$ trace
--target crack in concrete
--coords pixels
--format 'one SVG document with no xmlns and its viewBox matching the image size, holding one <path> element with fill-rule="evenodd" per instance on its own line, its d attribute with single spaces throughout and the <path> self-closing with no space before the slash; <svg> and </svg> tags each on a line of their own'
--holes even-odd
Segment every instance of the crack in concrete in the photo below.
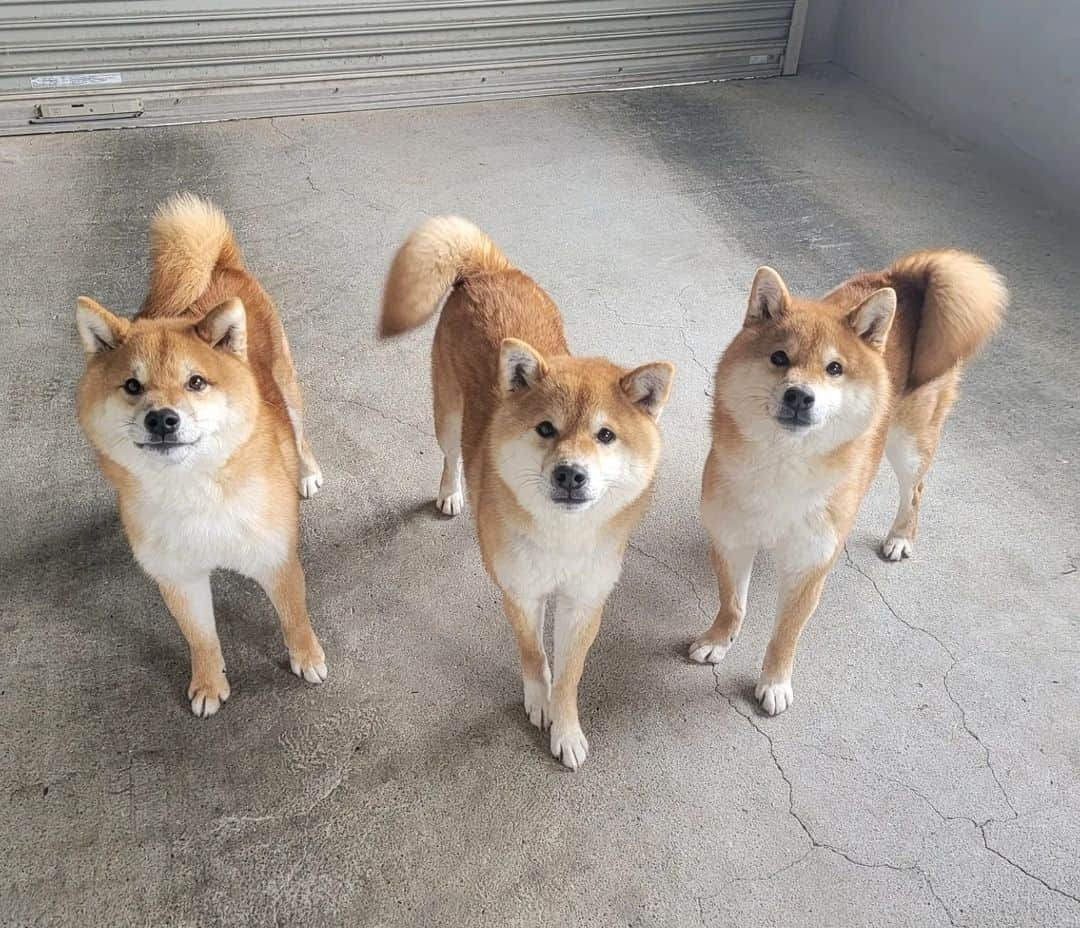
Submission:
<svg viewBox="0 0 1080 928">
<path fill-rule="evenodd" d="M 709 386 L 712 378 L 712 373 L 701 361 L 697 356 L 695 348 L 691 343 L 686 333 L 685 328 L 681 327 L 678 330 L 682 338 L 683 342 L 695 364 L 704 372 L 706 379 L 705 395 L 711 397 L 712 392 Z"/>
<path fill-rule="evenodd" d="M 962 822 L 971 825 L 979 834 L 985 849 L 994 854 L 1026 876 L 1040 883 L 1048 890 L 1061 895 L 1075 902 L 1080 902 L 1079 898 L 1050 884 L 1042 878 L 1026 869 L 997 848 L 989 844 L 986 830 L 990 825 L 1001 823 L 992 818 L 980 821 L 971 816 L 946 814 L 924 793 L 908 783 L 875 770 L 870 770 L 874 775 L 881 779 L 903 788 L 918 798 L 943 822 Z M 857 759 L 844 755 L 838 755 L 823 751 L 813 745 L 800 746 L 814 750 L 822 756 L 857 764 Z"/>
<path fill-rule="evenodd" d="M 886 598 L 875 579 L 854 560 L 845 541 L 843 549 L 847 566 L 851 568 L 870 583 L 881 602 L 898 622 L 910 630 L 923 635 L 933 641 L 950 660 L 950 664 L 942 678 L 943 689 L 959 715 L 961 725 L 965 731 L 982 749 L 984 756 L 984 764 L 994 781 L 1003 800 L 1010 810 L 1012 819 L 1016 819 L 1018 815 L 993 765 L 989 748 L 968 723 L 966 710 L 953 692 L 949 684 L 949 677 L 960 661 L 950 647 L 934 632 L 924 627 L 916 625 L 903 618 Z"/>
<path fill-rule="evenodd" d="M 969 928 L 969 923 L 958 923 L 955 919 L 950 909 L 938 893 L 933 883 L 925 872 L 920 869 L 916 870 L 922 878 L 925 886 L 945 914 L 950 924 L 954 928 Z"/>
<path fill-rule="evenodd" d="M 809 846 L 805 852 L 788 863 L 764 876 L 748 879 L 768 881 L 800 864 L 816 850 L 822 850 L 839 857 L 853 866 L 868 869 L 888 869 L 896 872 L 917 874 L 953 928 L 966 928 L 966 923 L 959 923 L 939 894 L 928 874 L 921 868 L 919 858 L 905 866 L 884 862 L 871 862 L 860 860 L 844 849 L 819 840 L 795 808 L 793 785 L 778 757 L 772 736 L 749 714 L 741 710 L 731 696 L 721 691 L 717 665 L 713 669 L 717 682 L 713 692 L 766 740 L 774 766 L 786 786 L 788 795 L 788 813 L 794 819 L 809 842 Z M 887 600 L 875 580 L 855 563 L 845 543 L 844 550 L 847 564 L 871 584 L 880 599 L 896 620 L 910 629 L 930 637 L 949 658 L 951 663 L 943 678 L 943 686 L 948 697 L 958 712 L 963 729 L 983 749 L 986 766 L 1014 819 L 1019 817 L 992 765 L 989 748 L 968 725 L 965 710 L 948 686 L 948 675 L 959 662 L 952 650 L 931 631 L 907 622 Z M 921 791 L 895 778 L 883 777 L 916 795 L 943 821 L 967 821 L 980 832 L 985 848 L 1052 891 L 1079 902 L 1074 896 L 1053 886 L 1025 869 L 988 843 L 986 828 L 994 819 L 980 822 L 971 817 L 946 815 Z M 699 610 L 708 618 L 702 597 L 692 579 L 681 573 L 661 558 L 646 551 L 633 542 L 628 547 L 655 562 L 686 584 L 696 597 Z M 749 878 L 735 878 L 742 882 Z"/>
<path fill-rule="evenodd" d="M 998 857 L 1024 875 L 1043 886 L 1047 890 L 1073 902 L 1080 905 L 1080 898 L 1051 884 L 1047 880 L 1027 869 L 1012 859 L 1000 850 L 990 844 L 986 832 L 986 827 L 994 822 L 989 821 L 978 827 L 986 850 Z"/>
<path fill-rule="evenodd" d="M 303 168 L 306 172 L 304 179 L 307 183 L 313 192 L 322 193 L 321 189 L 314 183 L 311 172 L 311 165 L 308 159 L 302 154 L 302 150 L 296 153 L 296 160 L 299 166 Z M 277 125 L 273 116 L 269 121 L 272 130 L 287 140 L 293 145 L 297 145 L 297 141 L 296 137 L 286 132 Z"/>
<path fill-rule="evenodd" d="M 908 783 L 861 764 L 856 758 L 841 754 L 833 754 L 822 750 L 814 745 L 800 745 L 803 747 L 815 751 L 821 756 L 854 764 L 868 770 L 876 777 L 900 787 L 911 793 L 922 802 L 944 822 L 959 821 L 969 823 L 977 829 L 980 823 L 971 816 L 952 815 L 942 812 L 938 807 L 925 793 Z"/>
<path fill-rule="evenodd" d="M 798 865 L 816 850 L 822 850 L 837 856 L 855 867 L 865 869 L 885 869 L 899 873 L 913 873 L 918 876 L 954 928 L 967 928 L 957 924 L 951 911 L 938 894 L 928 874 L 922 869 L 918 858 L 910 864 L 903 866 L 886 861 L 873 862 L 860 860 L 844 849 L 818 839 L 795 807 L 793 785 L 777 754 L 773 738 L 751 715 L 741 710 L 731 696 L 721 690 L 718 671 L 719 665 L 713 667 L 717 682 L 713 693 L 722 699 L 734 713 L 744 719 L 767 743 L 773 764 L 787 788 L 789 815 L 799 826 L 809 843 L 808 849 L 800 856 L 762 879 L 767 880 Z"/>
<path fill-rule="evenodd" d="M 600 300 L 606 312 L 613 317 L 623 326 L 639 328 L 645 328 L 665 330 L 673 330 L 678 329 L 678 326 L 666 323 L 648 323 L 632 321 L 625 318 L 615 309 L 610 306 L 602 291 L 595 288 L 585 289 L 584 293 L 596 295 Z"/>
<path fill-rule="evenodd" d="M 706 396 L 712 397 L 713 374 L 710 368 L 699 359 L 695 349 L 686 332 L 686 317 L 688 310 L 683 304 L 683 297 L 692 285 L 687 285 L 680 291 L 675 303 L 681 312 L 681 324 L 678 330 L 685 346 L 689 352 L 692 359 L 705 375 L 706 381 L 704 392 Z"/>
<path fill-rule="evenodd" d="M 627 547 L 658 564 L 673 576 L 685 583 L 695 596 L 699 610 L 708 622 L 713 621 L 704 603 L 702 595 L 691 578 L 681 573 L 659 557 L 643 549 L 631 541 Z"/>
<path fill-rule="evenodd" d="M 277 125 L 273 116 L 269 120 L 269 125 L 273 131 L 295 144 L 296 140 L 294 136 L 290 135 Z"/>
<path fill-rule="evenodd" d="M 686 316 L 687 310 L 682 303 L 683 296 L 693 285 L 687 284 L 679 293 L 675 301 L 675 306 L 681 310 L 681 324 L 661 323 L 646 323 L 629 320 L 623 317 L 618 311 L 609 305 L 602 291 L 594 288 L 583 291 L 590 294 L 594 294 L 598 297 L 607 313 L 612 316 L 622 325 L 627 327 L 644 328 L 678 332 L 694 363 L 705 375 L 706 379 L 705 394 L 711 397 L 712 370 L 698 358 L 695 348 L 686 332 Z"/>
<path fill-rule="evenodd" d="M 426 431 L 416 424 L 400 418 L 377 407 L 363 403 L 355 399 L 345 398 L 344 401 L 359 408 L 375 414 L 387 421 L 395 422 L 410 429 L 427 438 L 434 439 L 435 437 L 434 433 Z"/>
<path fill-rule="evenodd" d="M 842 849 L 817 839 L 803 818 L 795 809 L 793 785 L 777 754 L 774 741 L 771 735 L 759 725 L 752 715 L 741 710 L 732 697 L 721 690 L 717 671 L 719 666 L 714 664 L 714 677 L 718 678 L 713 692 L 723 699 L 732 710 L 741 717 L 760 735 L 766 740 L 773 764 L 786 786 L 788 797 L 788 812 L 797 823 L 814 849 L 821 849 L 834 853 L 856 866 L 871 869 L 888 869 L 901 872 L 912 870 L 914 866 L 901 866 L 886 862 L 871 863 L 857 859 Z"/>
<path fill-rule="evenodd" d="M 943 688 L 948 698 L 958 712 L 961 724 L 966 733 L 977 743 L 984 753 L 984 763 L 1010 813 L 1010 817 L 1003 821 L 990 817 L 982 821 L 966 816 L 950 816 L 943 813 L 922 793 L 909 785 L 893 780 L 920 798 L 944 821 L 965 821 L 971 823 L 979 833 L 985 849 L 1027 877 L 1037 882 L 1049 891 L 1080 905 L 1080 898 L 1051 884 L 1043 878 L 1022 866 L 998 848 L 990 844 L 986 829 L 993 824 L 1002 824 L 1018 820 L 1020 815 L 1008 795 L 993 764 L 990 749 L 968 724 L 966 711 L 949 686 L 949 676 L 960 662 L 953 651 L 931 630 L 914 624 L 903 618 L 886 598 L 875 579 L 862 568 L 852 557 L 846 543 L 844 549 L 846 565 L 854 570 L 870 583 L 881 601 L 896 620 L 909 629 L 930 638 L 951 661 L 942 678 Z"/>
</svg>

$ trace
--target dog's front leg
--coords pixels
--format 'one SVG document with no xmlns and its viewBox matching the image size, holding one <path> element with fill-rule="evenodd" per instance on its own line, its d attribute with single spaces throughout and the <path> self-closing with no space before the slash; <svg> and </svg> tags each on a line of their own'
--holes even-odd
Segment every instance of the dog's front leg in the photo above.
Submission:
<svg viewBox="0 0 1080 928">
<path fill-rule="evenodd" d="M 550 700 L 551 674 L 543 644 L 545 602 L 541 599 L 522 603 L 504 590 L 503 600 L 504 610 L 518 641 L 521 663 L 525 711 L 531 723 L 543 731 L 551 722 Z"/>
<path fill-rule="evenodd" d="M 717 578 L 719 597 L 719 611 L 713 624 L 708 631 L 690 645 L 689 658 L 697 663 L 714 664 L 720 662 L 739 633 L 745 615 L 748 590 L 756 549 L 749 547 L 720 547 L 714 539 L 710 549 L 712 561 Z"/>
<path fill-rule="evenodd" d="M 285 641 L 289 652 L 290 666 L 293 673 L 310 683 L 318 684 L 326 680 L 328 674 L 325 654 L 311 625 L 306 603 L 306 587 L 304 574 L 295 550 L 282 565 L 265 576 L 257 578 L 270 598 L 279 616 Z"/>
<path fill-rule="evenodd" d="M 564 595 L 558 595 L 555 604 L 554 637 L 554 678 L 551 703 L 551 751 L 565 766 L 576 771 L 584 762 L 588 754 L 588 742 L 579 724 L 578 709 L 578 687 L 584 668 L 586 657 L 599 629 L 604 602 L 584 604 Z"/>
<path fill-rule="evenodd" d="M 794 702 L 791 681 L 796 648 L 801 632 L 818 605 L 824 583 L 832 563 L 831 559 L 824 564 L 812 567 L 799 573 L 781 577 L 781 592 L 780 607 L 774 631 L 767 649 L 755 694 L 765 712 L 772 716 L 784 712 Z"/>
<path fill-rule="evenodd" d="M 163 598 L 189 645 L 191 659 L 192 675 L 188 691 L 192 711 L 196 716 L 205 718 L 215 714 L 230 694 L 230 687 L 225 674 L 225 666 L 216 629 L 209 574 L 193 580 L 178 582 L 159 580 L 158 584 Z"/>
</svg>

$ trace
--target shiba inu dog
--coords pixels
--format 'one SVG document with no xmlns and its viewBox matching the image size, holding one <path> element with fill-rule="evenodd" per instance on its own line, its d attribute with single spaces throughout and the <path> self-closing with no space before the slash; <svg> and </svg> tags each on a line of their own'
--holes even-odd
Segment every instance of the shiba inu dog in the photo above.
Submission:
<svg viewBox="0 0 1080 928">
<path fill-rule="evenodd" d="M 162 204 L 151 221 L 151 289 L 142 309 L 130 322 L 83 296 L 77 301 L 76 322 L 88 359 L 78 396 L 78 419 L 94 448 L 104 474 L 116 489 L 123 526 L 137 560 L 156 583 L 190 647 L 192 676 L 187 693 L 195 716 L 210 717 L 231 694 L 214 620 L 210 575 L 217 568 L 229 568 L 253 578 L 267 591 L 280 617 L 293 672 L 314 684 L 327 677 L 326 658 L 307 616 L 305 580 L 297 552 L 299 497 L 317 493 L 323 478 L 302 434 L 300 393 L 282 325 L 267 294 L 245 270 L 229 224 L 215 206 L 192 195 L 179 195 Z"/>
<path fill-rule="evenodd" d="M 716 369 L 711 451 L 704 469 L 701 508 L 719 588 L 720 608 L 713 626 L 689 647 L 691 660 L 717 664 L 736 638 L 744 617 L 752 565 L 759 549 L 770 549 L 780 580 L 780 609 L 755 691 L 758 701 L 769 716 L 785 711 L 794 700 L 791 681 L 796 645 L 803 627 L 816 608 L 828 572 L 840 552 L 884 451 L 896 473 L 900 489 L 900 507 L 881 549 L 885 558 L 896 562 L 912 553 L 925 475 L 937 448 L 941 427 L 955 399 L 961 365 L 983 347 L 1000 323 L 1008 299 L 1004 283 L 993 269 L 974 256 L 957 250 L 915 253 L 883 271 L 857 275 L 817 301 L 792 297 L 778 273 L 764 266 L 755 275 L 743 328 L 723 355 Z"/>
<path fill-rule="evenodd" d="M 628 370 L 603 359 L 570 357 L 559 311 L 545 292 L 509 261 L 481 231 L 461 218 L 432 218 L 413 233 L 395 255 L 384 290 L 380 330 L 385 337 L 413 329 L 442 307 L 432 350 L 435 431 L 445 460 L 436 505 L 446 515 L 460 514 L 464 505 L 462 471 L 472 507 L 485 568 L 503 594 L 503 606 L 519 644 L 526 714 L 541 731 L 550 724 L 550 750 L 566 766 L 576 771 L 588 756 L 588 743 L 578 721 L 577 690 L 588 651 L 597 633 L 603 606 L 619 575 L 626 545 L 646 506 L 662 443 L 656 423 L 668 398 L 675 367 L 660 361 Z M 554 606 L 554 674 L 550 669 L 542 638 L 547 600 Z"/>
</svg>

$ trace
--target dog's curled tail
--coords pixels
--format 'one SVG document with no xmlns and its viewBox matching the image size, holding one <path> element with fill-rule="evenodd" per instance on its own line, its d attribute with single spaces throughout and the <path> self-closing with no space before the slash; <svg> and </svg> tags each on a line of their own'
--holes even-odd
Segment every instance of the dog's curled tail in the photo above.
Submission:
<svg viewBox="0 0 1080 928">
<path fill-rule="evenodd" d="M 395 254 L 384 287 L 378 334 L 382 337 L 398 335 L 418 327 L 435 313 L 450 288 L 456 283 L 474 274 L 507 270 L 512 265 L 485 233 L 467 220 L 454 216 L 431 217 L 412 232 Z"/>
<path fill-rule="evenodd" d="M 921 295 L 922 311 L 913 351 L 909 383 L 914 388 L 941 376 L 981 351 L 1002 322 L 1009 296 L 1004 279 L 995 269 L 974 255 L 958 250 L 940 250 L 914 253 L 896 262 L 887 272 L 895 289 L 916 296 Z"/>
<path fill-rule="evenodd" d="M 178 193 L 159 205 L 152 218 L 150 228 L 150 249 L 151 263 L 149 292 L 143 311 L 158 316 L 181 316 L 209 287 L 217 271 L 226 268 L 239 270 L 243 267 L 242 258 L 231 228 L 221 210 L 204 198 L 188 193 Z"/>
</svg>

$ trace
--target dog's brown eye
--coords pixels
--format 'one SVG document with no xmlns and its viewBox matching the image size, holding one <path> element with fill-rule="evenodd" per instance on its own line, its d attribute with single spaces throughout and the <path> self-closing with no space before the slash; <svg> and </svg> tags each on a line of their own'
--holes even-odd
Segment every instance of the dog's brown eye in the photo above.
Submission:
<svg viewBox="0 0 1080 928">
<path fill-rule="evenodd" d="M 142 385 L 136 378 L 129 378 L 124 382 L 123 387 L 126 393 L 132 396 L 138 396 L 142 391 Z"/>
<path fill-rule="evenodd" d="M 773 365 L 780 367 L 787 367 L 791 364 L 789 358 L 785 352 L 781 351 L 776 351 L 770 356 L 770 360 Z"/>
<path fill-rule="evenodd" d="M 601 428 L 596 435 L 597 440 L 604 444 L 609 444 L 615 440 L 616 436 L 614 432 L 607 428 Z"/>
<path fill-rule="evenodd" d="M 203 390 L 207 386 L 207 382 L 201 375 L 192 375 L 189 379 L 186 385 L 188 390 L 195 391 L 195 392 Z"/>
<path fill-rule="evenodd" d="M 832 376 L 840 376 L 843 372 L 843 366 L 838 362 L 835 361 L 828 364 L 826 368 L 827 373 Z"/>
<path fill-rule="evenodd" d="M 537 434 L 541 437 L 547 439 L 552 437 L 556 434 L 556 430 L 553 424 L 549 421 L 546 420 L 537 425 L 536 430 Z"/>
</svg>

